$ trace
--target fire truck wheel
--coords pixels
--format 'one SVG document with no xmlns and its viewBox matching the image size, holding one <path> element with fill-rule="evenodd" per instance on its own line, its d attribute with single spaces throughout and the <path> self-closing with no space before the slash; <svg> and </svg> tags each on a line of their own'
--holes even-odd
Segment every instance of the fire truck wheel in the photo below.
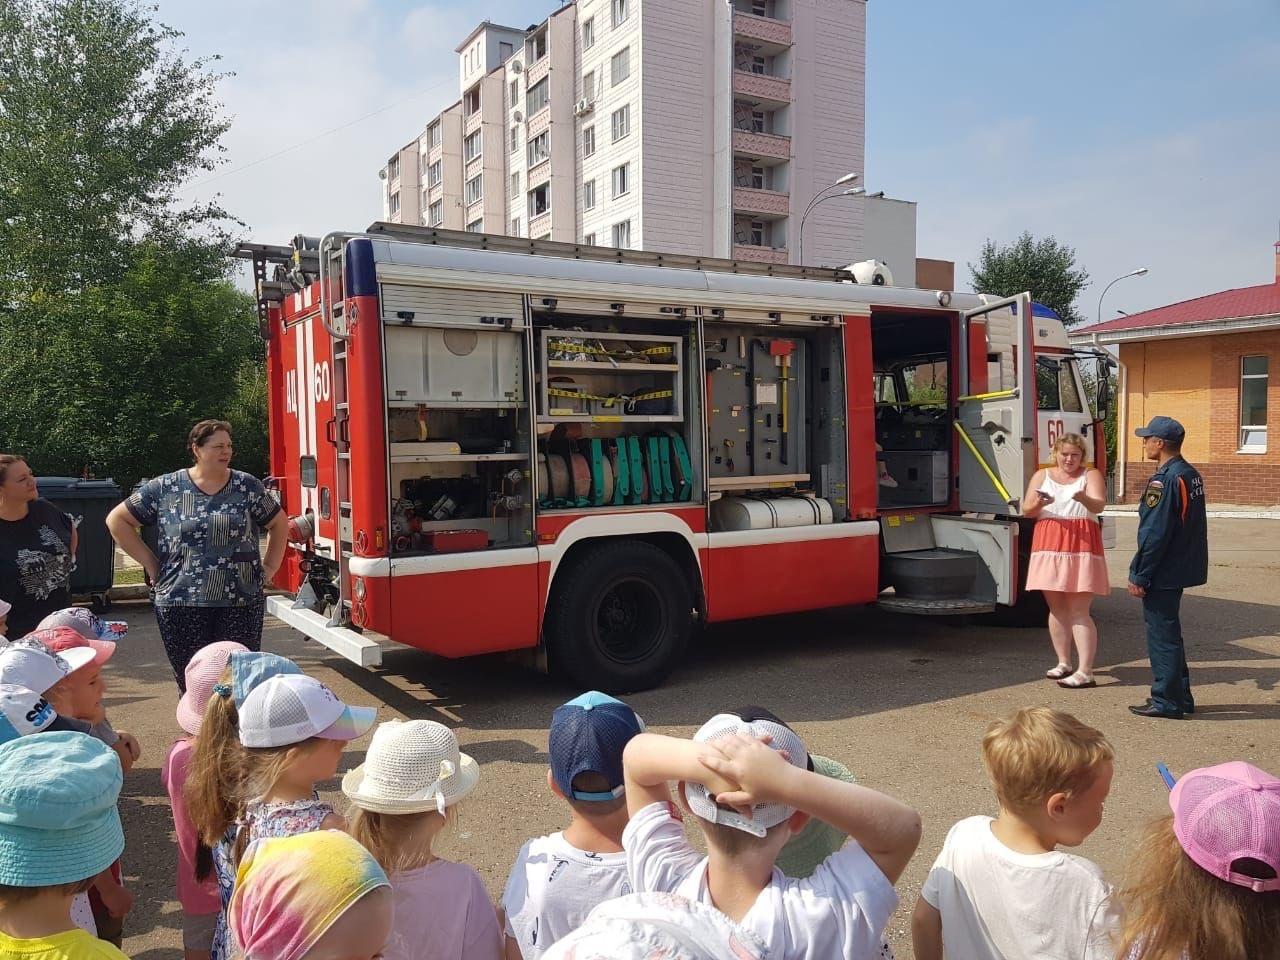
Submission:
<svg viewBox="0 0 1280 960">
<path fill-rule="evenodd" d="M 683 656 L 692 627 L 693 599 L 687 577 L 671 556 L 653 544 L 632 540 L 616 540 L 595 544 L 576 557 L 571 567 L 558 573 L 548 605 L 544 632 L 552 669 L 580 688 L 622 693 L 652 688 L 662 682 Z"/>
</svg>

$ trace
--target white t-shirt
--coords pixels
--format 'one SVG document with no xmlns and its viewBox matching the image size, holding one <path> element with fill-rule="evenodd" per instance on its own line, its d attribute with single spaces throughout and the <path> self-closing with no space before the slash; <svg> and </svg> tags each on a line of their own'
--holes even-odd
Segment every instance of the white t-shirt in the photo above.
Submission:
<svg viewBox="0 0 1280 960">
<path fill-rule="evenodd" d="M 858 960 L 881 957 L 882 931 L 899 902 L 893 886 L 861 847 L 852 841 L 822 862 L 808 879 L 790 879 L 775 867 L 770 883 L 738 924 L 761 938 L 768 947 L 770 960 L 833 959 Z M 648 805 L 633 816 L 623 835 L 630 877 L 635 890 L 673 893 L 713 906 L 706 880 L 708 860 L 690 845 L 673 805 L 661 802 Z"/>
<path fill-rule="evenodd" d="M 632 893 L 625 853 L 596 853 L 580 850 L 566 841 L 561 832 L 528 840 L 521 849 L 513 866 L 501 900 L 506 917 L 505 933 L 517 941 L 525 960 L 536 960 L 545 950 L 581 925 L 593 908 L 603 902 Z"/>
<path fill-rule="evenodd" d="M 974 816 L 957 822 L 948 833 L 942 849 L 923 886 L 920 896 L 941 913 L 944 953 L 954 960 L 1036 960 L 1050 957 L 1060 960 L 1113 960 L 1116 950 L 1111 938 L 1119 925 L 1109 887 L 1097 865 L 1086 859 L 1058 851 L 1041 854 L 1022 854 L 1008 848 L 992 833 L 992 817 Z"/>
</svg>

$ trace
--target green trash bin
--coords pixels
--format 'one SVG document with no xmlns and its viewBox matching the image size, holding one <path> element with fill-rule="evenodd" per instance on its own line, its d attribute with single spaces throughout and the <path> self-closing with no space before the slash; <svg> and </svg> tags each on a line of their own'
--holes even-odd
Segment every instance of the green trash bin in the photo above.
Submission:
<svg viewBox="0 0 1280 960">
<path fill-rule="evenodd" d="M 39 477 L 37 481 L 39 496 L 47 500 L 72 517 L 78 528 L 78 545 L 75 568 L 70 579 L 71 594 L 77 599 L 90 599 L 94 609 L 100 612 L 109 607 L 108 593 L 113 584 L 115 545 L 106 526 L 106 516 L 122 499 L 119 486 L 112 479 L 84 480 L 68 477 Z"/>
</svg>

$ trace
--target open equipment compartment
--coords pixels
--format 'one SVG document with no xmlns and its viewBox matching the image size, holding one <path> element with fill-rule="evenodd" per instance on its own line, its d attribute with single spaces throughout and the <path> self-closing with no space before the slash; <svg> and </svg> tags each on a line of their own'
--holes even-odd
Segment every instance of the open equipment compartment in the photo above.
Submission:
<svg viewBox="0 0 1280 960">
<path fill-rule="evenodd" d="M 531 468 L 532 448 L 528 406 L 527 333 L 521 296 L 501 293 L 423 289 L 411 301 L 383 307 L 391 504 L 391 551 L 398 556 L 529 546 L 533 539 Z"/>
<path fill-rule="evenodd" d="M 539 508 L 544 511 L 590 508 L 620 508 L 702 501 L 701 450 L 690 430 L 699 409 L 694 383 L 686 374 L 694 346 L 694 324 L 681 310 L 646 318 L 633 306 L 626 315 L 603 304 L 544 304 L 548 309 L 533 312 L 537 358 L 536 430 L 539 438 L 535 469 Z"/>
<path fill-rule="evenodd" d="M 707 403 L 708 486 L 711 492 L 710 530 L 718 532 L 829 524 L 848 518 L 847 459 L 841 326 L 768 325 L 710 321 L 705 325 L 704 350 Z"/>
</svg>

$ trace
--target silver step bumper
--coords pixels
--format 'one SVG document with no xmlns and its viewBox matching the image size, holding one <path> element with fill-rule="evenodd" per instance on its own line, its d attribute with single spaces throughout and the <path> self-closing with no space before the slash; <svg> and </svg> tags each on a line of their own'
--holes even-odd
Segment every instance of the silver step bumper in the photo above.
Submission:
<svg viewBox="0 0 1280 960">
<path fill-rule="evenodd" d="M 266 611 L 293 628 L 348 660 L 362 667 L 380 666 L 382 662 L 382 646 L 374 640 L 347 628 L 330 626 L 324 615 L 304 607 L 294 607 L 294 598 L 287 596 L 268 596 L 266 603 Z"/>
</svg>

